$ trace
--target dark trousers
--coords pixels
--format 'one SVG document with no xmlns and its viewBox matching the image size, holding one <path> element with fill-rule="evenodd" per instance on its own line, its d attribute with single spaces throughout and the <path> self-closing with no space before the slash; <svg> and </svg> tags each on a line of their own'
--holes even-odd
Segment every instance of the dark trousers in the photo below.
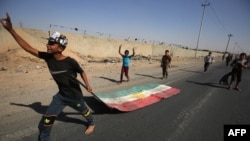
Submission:
<svg viewBox="0 0 250 141">
<path fill-rule="evenodd" d="M 238 68 L 233 68 L 232 71 L 231 80 L 232 82 L 236 80 L 237 83 L 241 82 L 242 70 Z"/>
<path fill-rule="evenodd" d="M 129 73 L 129 67 L 123 66 L 122 66 L 120 78 L 120 82 L 124 81 L 123 80 L 123 75 L 125 72 L 125 75 L 129 81 L 128 71 Z"/>
<path fill-rule="evenodd" d="M 205 62 L 204 67 L 204 72 L 206 72 L 208 68 L 210 63 L 209 62 Z"/>
<path fill-rule="evenodd" d="M 163 78 L 166 77 L 167 79 L 168 73 L 168 67 L 167 66 L 163 66 L 162 68 L 162 72 Z"/>
<path fill-rule="evenodd" d="M 83 115 L 88 112 L 88 113 L 90 112 L 88 108 L 86 106 L 83 98 L 77 99 L 71 99 L 61 96 L 58 92 L 53 98 L 52 102 L 50 103 L 49 107 L 40 122 L 38 127 L 40 132 L 38 138 L 39 141 L 49 141 L 50 139 L 50 135 L 53 124 L 55 119 L 61 112 L 65 107 L 65 106 L 69 106 L 81 113 Z M 89 125 L 94 125 L 92 114 L 89 114 L 89 116 L 84 116 L 88 122 Z M 48 122 L 50 121 L 51 123 Z"/>
</svg>

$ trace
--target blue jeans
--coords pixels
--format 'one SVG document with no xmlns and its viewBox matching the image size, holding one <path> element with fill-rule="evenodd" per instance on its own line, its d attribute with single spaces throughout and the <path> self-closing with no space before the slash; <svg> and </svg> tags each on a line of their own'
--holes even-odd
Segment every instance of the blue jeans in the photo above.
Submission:
<svg viewBox="0 0 250 141">
<path fill-rule="evenodd" d="M 50 135 L 50 134 L 54 121 L 56 118 L 62 111 L 65 107 L 65 106 L 69 106 L 78 111 L 85 117 L 89 124 L 90 125 L 94 125 L 94 123 L 92 115 L 90 112 L 90 111 L 86 106 L 83 98 L 79 99 L 72 99 L 64 97 L 61 94 L 57 93 L 54 97 L 53 95 L 53 99 L 48 108 L 45 114 L 42 118 L 38 126 L 40 132 L 38 138 L 39 141 L 49 141 Z"/>
</svg>

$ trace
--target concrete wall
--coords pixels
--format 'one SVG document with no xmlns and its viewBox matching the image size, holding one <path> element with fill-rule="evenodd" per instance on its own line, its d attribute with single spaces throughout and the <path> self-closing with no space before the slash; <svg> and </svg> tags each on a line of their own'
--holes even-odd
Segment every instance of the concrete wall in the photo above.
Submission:
<svg viewBox="0 0 250 141">
<path fill-rule="evenodd" d="M 162 56 L 167 48 L 173 57 L 195 57 L 195 50 L 191 50 L 185 49 L 179 47 L 163 45 L 156 45 L 149 43 L 143 43 L 141 42 L 110 39 L 99 37 L 87 36 L 78 34 L 68 33 L 62 33 L 68 38 L 69 42 L 65 52 L 72 51 L 78 53 L 85 56 L 102 57 L 121 57 L 118 53 L 119 45 L 122 44 L 122 54 L 125 50 L 129 50 L 131 54 L 134 47 L 137 55 L 149 56 Z M 46 45 L 47 41 L 48 33 L 40 30 L 28 29 L 24 29 L 16 28 L 17 33 L 19 33 L 26 41 L 39 50 L 46 51 Z M 0 53 L 12 48 L 19 48 L 15 41 L 5 29 L 0 28 Z M 208 52 L 206 51 L 198 51 L 196 57 L 208 55 Z M 213 56 L 222 56 L 222 54 L 218 53 L 213 53 Z"/>
</svg>

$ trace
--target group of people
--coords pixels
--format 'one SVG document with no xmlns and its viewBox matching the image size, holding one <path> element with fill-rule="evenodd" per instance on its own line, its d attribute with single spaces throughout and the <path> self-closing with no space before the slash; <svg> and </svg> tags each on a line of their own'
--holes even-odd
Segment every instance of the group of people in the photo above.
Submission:
<svg viewBox="0 0 250 141">
<path fill-rule="evenodd" d="M 43 52 L 38 50 L 34 48 L 28 43 L 13 29 L 10 17 L 7 12 L 6 18 L 0 19 L 2 25 L 13 37 L 16 41 L 24 50 L 33 55 L 39 58 L 44 59 L 53 78 L 57 84 L 59 91 L 54 95 L 49 107 L 46 112 L 42 117 L 38 127 L 39 129 L 39 141 L 48 141 L 50 137 L 51 130 L 55 120 L 60 113 L 61 113 L 65 106 L 69 106 L 73 108 L 79 112 L 88 121 L 88 126 L 84 133 L 86 134 L 90 134 L 94 131 L 95 125 L 94 120 L 92 114 L 90 110 L 85 104 L 80 86 L 76 79 L 78 73 L 84 82 L 88 91 L 92 93 L 92 89 L 88 81 L 87 75 L 77 62 L 77 61 L 70 57 L 62 55 L 62 53 L 65 49 L 67 45 L 68 41 L 66 37 L 58 32 L 54 32 L 48 39 L 47 48 L 47 52 Z M 231 66 L 233 67 L 231 75 L 231 80 L 228 87 L 230 90 L 232 83 L 236 80 L 235 90 L 240 90 L 238 86 L 241 80 L 242 69 L 247 67 L 245 59 L 246 55 L 245 53 L 241 53 L 239 59 L 232 61 Z M 128 81 L 130 80 L 129 75 L 129 69 L 131 57 L 135 56 L 135 52 L 134 47 L 132 55 L 129 55 L 129 51 L 125 50 L 124 54 L 121 53 L 121 49 L 122 45 L 120 45 L 118 51 L 121 56 L 123 61 L 121 71 L 119 84 L 123 83 L 123 77 L 124 73 Z M 172 59 L 168 50 L 167 49 L 162 57 L 161 61 L 162 75 L 162 79 L 167 79 L 168 75 L 168 68 L 170 68 Z M 209 66 L 213 61 L 212 52 L 208 52 L 210 53 L 204 58 L 204 72 L 206 72 Z"/>
<path fill-rule="evenodd" d="M 128 74 L 130 62 L 131 56 L 132 58 L 135 54 L 134 47 L 133 50 L 133 54 L 131 55 L 129 55 L 129 51 L 127 50 L 125 50 L 124 54 L 121 53 L 121 49 L 122 45 L 120 45 L 119 48 L 119 53 L 122 57 L 123 62 L 121 72 L 120 79 L 121 80 L 117 83 L 120 84 L 123 82 L 123 77 L 124 73 L 127 79 L 128 82 L 129 80 L 129 76 Z M 171 63 L 172 59 L 170 54 L 169 51 L 170 50 L 165 50 L 165 54 L 162 57 L 161 62 L 162 74 L 162 78 L 160 79 L 164 80 L 162 79 L 167 79 L 168 75 L 168 68 L 172 67 L 171 66 Z"/>
<path fill-rule="evenodd" d="M 228 84 L 228 88 L 229 90 L 232 89 L 232 85 L 234 81 L 236 81 L 235 86 L 233 88 L 238 91 L 242 91 L 241 90 L 239 87 L 239 83 L 241 82 L 242 74 L 242 70 L 248 67 L 249 59 L 247 59 L 247 57 L 246 53 L 241 53 L 237 59 L 236 57 L 230 64 L 231 59 L 232 60 L 233 55 L 231 54 L 229 54 L 226 58 L 226 64 L 228 67 L 229 63 L 232 68 L 232 70 L 228 73 L 223 76 L 225 78 L 227 78 L 231 76 L 230 82 Z M 210 53 L 208 55 L 204 57 L 204 72 L 206 72 L 208 68 L 209 64 L 211 64 L 213 61 L 212 52 L 208 52 Z M 223 79 L 224 78 L 222 78 L 220 81 L 220 84 Z M 227 81 L 227 79 L 224 80 Z"/>
</svg>

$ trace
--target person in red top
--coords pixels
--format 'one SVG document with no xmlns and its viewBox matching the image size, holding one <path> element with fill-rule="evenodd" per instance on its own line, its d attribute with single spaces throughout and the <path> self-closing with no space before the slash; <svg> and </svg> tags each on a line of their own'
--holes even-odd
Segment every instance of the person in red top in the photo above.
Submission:
<svg viewBox="0 0 250 141">
<path fill-rule="evenodd" d="M 171 63 L 172 59 L 169 53 L 169 50 L 165 50 L 165 55 L 163 56 L 161 61 L 162 73 L 163 76 L 162 79 L 165 79 L 163 78 L 167 79 L 168 75 L 168 68 L 172 67 L 171 66 Z"/>
<path fill-rule="evenodd" d="M 91 134 L 94 130 L 95 125 L 93 119 L 93 117 L 90 110 L 85 104 L 82 93 L 79 83 L 75 81 L 78 72 L 86 85 L 88 91 L 91 92 L 92 90 L 88 82 L 87 75 L 80 66 L 73 58 L 63 55 L 62 53 L 66 47 L 68 41 L 66 37 L 58 32 L 53 33 L 48 39 L 47 48 L 47 52 L 41 52 L 34 48 L 23 39 L 12 27 L 11 20 L 7 12 L 6 18 L 0 19 L 2 25 L 13 37 L 16 41 L 24 50 L 33 55 L 37 57 L 45 60 L 48 66 L 50 72 L 53 78 L 57 84 L 59 90 L 55 96 L 54 94 L 52 101 L 49 106 L 46 112 L 41 119 L 38 127 L 40 132 L 38 137 L 39 141 L 50 141 L 50 133 L 55 120 L 64 108 L 65 106 L 69 106 L 73 108 L 79 112 L 88 122 L 88 126 L 84 134 Z"/>
</svg>

